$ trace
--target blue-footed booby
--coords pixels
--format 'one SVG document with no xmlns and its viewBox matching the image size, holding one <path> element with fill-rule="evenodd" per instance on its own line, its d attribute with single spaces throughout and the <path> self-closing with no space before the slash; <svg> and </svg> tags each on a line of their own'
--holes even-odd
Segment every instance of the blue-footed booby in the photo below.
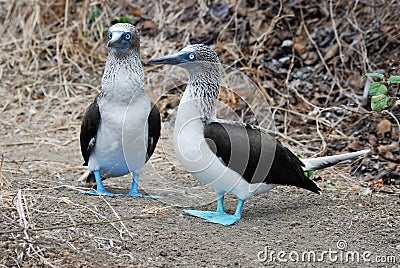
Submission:
<svg viewBox="0 0 400 268">
<path fill-rule="evenodd" d="M 87 194 L 112 196 L 121 195 L 108 192 L 103 185 L 102 180 L 111 177 L 122 176 L 132 172 L 133 176 L 131 189 L 127 195 L 136 197 L 143 196 L 138 193 L 138 184 L 139 176 L 143 171 L 146 162 L 154 152 L 160 133 L 161 124 L 159 110 L 150 100 L 144 89 L 144 73 L 140 58 L 140 38 L 138 30 L 132 25 L 127 23 L 118 23 L 109 28 L 107 46 L 109 50 L 101 85 L 101 91 L 87 109 L 82 121 L 80 137 L 81 151 L 88 170 L 80 179 L 89 182 L 96 182 L 97 190 L 90 190 Z"/>
<path fill-rule="evenodd" d="M 186 214 L 202 218 L 209 222 L 225 225 L 230 225 L 241 219 L 244 202 L 256 195 L 264 193 L 278 185 L 291 185 L 306 189 L 319 194 L 321 190 L 314 182 L 305 175 L 305 171 L 320 169 L 331 166 L 343 161 L 367 154 L 370 150 L 365 150 L 340 155 L 306 159 L 300 159 L 263 129 L 252 125 L 213 118 L 213 112 L 214 104 L 217 98 L 222 77 L 219 59 L 215 52 L 209 47 L 201 44 L 187 46 L 176 54 L 149 60 L 147 64 L 162 64 L 177 65 L 188 70 L 189 74 L 189 80 L 178 109 L 173 135 L 174 149 L 178 159 L 184 168 L 202 183 L 212 187 L 218 195 L 217 211 L 184 210 Z M 232 215 L 225 212 L 224 207 L 224 195 L 228 191 L 238 198 L 236 212 Z"/>
</svg>

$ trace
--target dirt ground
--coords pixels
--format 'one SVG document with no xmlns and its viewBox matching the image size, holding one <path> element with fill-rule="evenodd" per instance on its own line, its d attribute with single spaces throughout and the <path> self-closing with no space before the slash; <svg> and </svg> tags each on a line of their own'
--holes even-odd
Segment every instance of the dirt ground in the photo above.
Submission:
<svg viewBox="0 0 400 268">
<path fill-rule="evenodd" d="M 75 181 L 80 174 L 78 166 L 81 162 L 79 157 L 78 142 L 74 141 L 66 146 L 59 146 L 23 144 L 7 147 L 7 155 L 21 160 L 4 166 L 2 175 L 10 191 L 2 191 L 1 252 L 1 264 L 7 267 L 27 266 L 82 267 L 122 267 L 221 266 L 250 267 L 267 265 L 295 267 L 304 266 L 333 267 L 341 266 L 386 267 L 396 267 L 400 261 L 399 249 L 400 245 L 399 195 L 376 194 L 360 195 L 361 187 L 335 190 L 324 190 L 320 196 L 292 187 L 279 187 L 266 194 L 252 199 L 245 204 L 243 218 L 235 225 L 227 227 L 206 223 L 199 219 L 186 216 L 182 211 L 182 206 L 186 206 L 204 209 L 215 209 L 216 202 L 202 205 L 190 200 L 189 195 L 197 194 L 204 197 L 203 204 L 214 201 L 206 198 L 214 195 L 205 189 L 197 190 L 198 185 L 195 180 L 177 172 L 164 172 L 160 175 L 152 172 L 152 163 L 146 166 L 147 171 L 140 181 L 147 193 L 165 196 L 160 200 L 119 197 L 96 197 L 80 194 L 81 186 Z M 106 180 L 105 186 L 116 192 L 128 192 L 130 183 L 130 177 Z M 288 254 L 293 251 L 292 260 L 306 252 L 315 252 L 315 259 L 298 259 L 300 263 L 291 261 Z M 226 209 L 233 214 L 236 204 L 236 199 L 228 195 Z M 335 170 L 322 172 L 324 179 L 334 177 Z M 48 168 L 37 171 L 37 162 L 47 162 Z M 166 178 L 173 186 L 163 189 L 159 187 Z M 287 262 L 280 261 L 273 252 L 283 251 L 287 254 L 280 257 Z M 333 251 L 331 257 L 324 256 L 323 251 Z M 383 256 L 388 263 L 377 264 Z M 347 183 L 337 183 L 338 188 L 345 187 Z M 345 257 L 350 252 L 359 257 Z M 75 167 L 71 170 L 65 171 L 65 166 Z M 22 162 L 18 174 L 14 173 Z M 355 180 L 350 176 L 344 180 Z M 179 187 L 188 190 L 181 192 Z"/>
<path fill-rule="evenodd" d="M 217 4 L 206 1 L 139 1 L 132 3 L 125 1 L 21 1 L 0 1 L 0 31 L 4 37 L 0 43 L 0 266 L 5 267 L 242 267 L 270 266 L 277 267 L 400 267 L 400 191 L 399 106 L 394 103 L 400 97 L 399 86 L 392 86 L 388 93 L 393 98 L 384 112 L 371 112 L 364 73 L 373 71 L 400 76 L 398 21 L 400 4 L 395 1 L 222 1 Z M 180 168 L 171 151 L 171 119 L 179 101 L 180 87 L 163 97 L 158 104 L 163 117 L 163 135 L 139 183 L 142 192 L 153 195 L 161 195 L 162 199 L 87 196 L 79 192 L 88 189 L 76 181 L 84 171 L 79 145 L 80 122 L 87 106 L 98 93 L 106 56 L 105 39 L 108 27 L 120 18 L 128 18 L 142 31 L 142 60 L 172 53 L 191 43 L 205 43 L 213 46 L 224 65 L 241 71 L 249 77 L 266 98 L 279 140 L 301 156 L 320 156 L 371 148 L 371 154 L 350 164 L 345 164 L 316 172 L 316 183 L 324 190 L 321 196 L 293 187 L 278 187 L 245 203 L 242 220 L 232 226 L 224 227 L 184 215 L 183 208 L 216 209 L 215 194 Z M 251 120 L 251 115 L 234 94 L 221 90 L 220 99 L 246 120 Z M 151 80 L 152 75 L 163 72 L 159 67 L 145 66 L 146 88 L 153 100 L 160 98 L 160 85 Z M 106 189 L 124 194 L 129 190 L 131 178 L 127 176 L 105 180 Z M 237 199 L 228 194 L 225 207 L 231 213 L 235 210 Z"/>
</svg>

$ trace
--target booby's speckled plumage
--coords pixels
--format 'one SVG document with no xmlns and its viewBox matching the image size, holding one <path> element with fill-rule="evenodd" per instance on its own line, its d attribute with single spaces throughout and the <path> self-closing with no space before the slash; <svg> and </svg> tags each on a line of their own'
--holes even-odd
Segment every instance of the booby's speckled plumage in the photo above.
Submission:
<svg viewBox="0 0 400 268">
<path fill-rule="evenodd" d="M 109 40 L 107 44 L 109 52 L 102 80 L 101 92 L 89 106 L 83 118 L 80 137 L 82 154 L 88 169 L 84 177 L 88 181 L 92 180 L 94 175 L 97 186 L 97 191 L 92 190 L 87 193 L 112 196 L 116 195 L 105 190 L 101 179 L 133 173 L 132 186 L 128 196 L 138 196 L 138 180 L 145 163 L 153 153 L 160 134 L 160 116 L 157 107 L 151 102 L 144 89 L 144 73 L 140 58 L 140 39 L 138 30 L 132 25 L 127 23 L 119 23 L 110 27 L 108 34 Z"/>
<path fill-rule="evenodd" d="M 262 194 L 278 185 L 291 185 L 306 189 L 316 193 L 321 191 L 316 184 L 305 176 L 304 171 L 318 169 L 333 165 L 342 161 L 366 154 L 369 150 L 335 156 L 310 159 L 300 159 L 262 129 L 247 124 L 220 120 L 212 118 L 213 107 L 218 95 L 221 81 L 221 69 L 218 57 L 212 49 L 207 46 L 199 44 L 189 46 L 177 53 L 166 57 L 151 59 L 148 64 L 169 64 L 178 65 L 188 70 L 190 75 L 188 83 L 179 106 L 174 128 L 174 150 L 183 167 L 201 182 L 214 188 L 218 196 L 217 211 L 184 210 L 187 214 L 205 219 L 210 222 L 226 225 L 232 224 L 241 218 L 244 201 L 256 195 Z M 224 195 L 227 191 L 238 197 L 238 205 L 234 215 L 227 214 L 224 210 Z"/>
</svg>

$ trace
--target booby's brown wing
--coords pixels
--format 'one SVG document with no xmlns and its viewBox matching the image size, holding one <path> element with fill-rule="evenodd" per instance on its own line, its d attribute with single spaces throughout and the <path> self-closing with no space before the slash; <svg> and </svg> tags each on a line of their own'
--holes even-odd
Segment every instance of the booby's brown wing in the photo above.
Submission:
<svg viewBox="0 0 400 268">
<path fill-rule="evenodd" d="M 90 104 L 85 113 L 82 121 L 81 128 L 80 138 L 81 152 L 84 159 L 84 166 L 88 165 L 89 158 L 92 151 L 95 145 L 98 128 L 100 123 L 101 117 L 98 104 L 96 98 L 94 102 Z"/>
<path fill-rule="evenodd" d="M 151 157 L 156 147 L 156 145 L 160 136 L 161 124 L 160 114 L 158 108 L 155 104 L 151 102 L 151 106 L 152 106 L 148 119 L 148 135 L 147 154 L 146 161 Z"/>
<path fill-rule="evenodd" d="M 204 135 L 210 147 L 214 152 L 227 166 L 241 175 L 248 183 L 266 183 L 270 184 L 291 185 L 306 189 L 319 194 L 320 189 L 314 182 L 305 176 L 303 169 L 304 164 L 288 149 L 284 147 L 281 143 L 262 130 L 247 124 L 220 122 L 215 121 L 205 124 Z"/>
</svg>

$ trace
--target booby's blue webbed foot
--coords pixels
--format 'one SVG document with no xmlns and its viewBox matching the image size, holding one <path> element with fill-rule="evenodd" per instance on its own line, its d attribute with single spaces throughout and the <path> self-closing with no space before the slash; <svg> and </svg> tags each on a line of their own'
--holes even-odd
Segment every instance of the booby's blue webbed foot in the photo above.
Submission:
<svg viewBox="0 0 400 268">
<path fill-rule="evenodd" d="M 227 226 L 231 225 L 235 223 L 241 218 L 244 201 L 240 199 L 239 198 L 238 203 L 235 214 L 232 215 L 225 212 L 224 209 L 224 196 L 223 194 L 218 196 L 218 201 L 217 210 L 215 211 L 211 211 L 189 210 L 184 210 L 185 213 L 189 215 L 201 218 L 207 221 L 208 222 L 219 224 L 226 226 Z"/>
<path fill-rule="evenodd" d="M 228 214 L 223 211 L 210 211 L 192 210 L 186 210 L 185 208 L 184 213 L 185 213 L 191 216 L 201 218 L 208 221 L 213 218 L 216 217 L 220 217 Z"/>
<path fill-rule="evenodd" d="M 96 181 L 96 185 L 97 189 L 96 190 L 92 190 L 94 189 L 85 192 L 81 192 L 82 194 L 86 194 L 100 196 L 111 196 L 109 197 L 118 196 L 123 196 L 123 194 L 115 194 L 107 191 L 102 183 L 101 174 L 99 170 L 95 170 L 93 171 Z"/>
<path fill-rule="evenodd" d="M 241 216 L 242 215 L 237 215 L 235 214 L 233 215 L 225 213 L 218 216 L 213 217 L 207 220 L 209 222 L 219 224 L 226 226 L 232 225 L 233 224 L 240 220 Z"/>
<path fill-rule="evenodd" d="M 231 225 L 235 223 L 240 219 L 240 215 L 232 215 L 225 212 L 214 211 L 210 211 L 190 210 L 184 210 L 185 213 L 191 216 L 202 218 L 208 222 L 219 224 L 226 226 L 227 226 Z"/>
<path fill-rule="evenodd" d="M 184 213 L 188 214 L 188 215 L 201 218 L 208 221 L 210 219 L 216 217 L 220 217 L 227 214 L 224 210 L 224 193 L 219 193 L 218 196 L 218 200 L 217 207 L 216 211 L 211 211 L 191 210 L 184 210 Z"/>
</svg>

